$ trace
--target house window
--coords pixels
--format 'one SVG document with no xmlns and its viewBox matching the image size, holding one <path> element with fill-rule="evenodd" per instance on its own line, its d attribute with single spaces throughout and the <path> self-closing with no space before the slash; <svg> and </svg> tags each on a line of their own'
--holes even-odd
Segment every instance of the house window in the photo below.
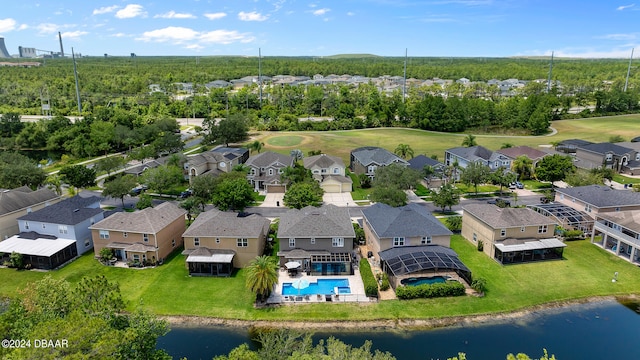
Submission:
<svg viewBox="0 0 640 360">
<path fill-rule="evenodd" d="M 237 247 L 248 247 L 248 239 L 246 238 L 238 238 L 237 241 Z"/>
<path fill-rule="evenodd" d="M 606 154 L 606 161 L 612 161 L 613 157 L 613 155 L 611 154 Z"/>
<path fill-rule="evenodd" d="M 175 239 L 172 239 L 172 247 L 175 247 L 176 246 L 176 242 Z"/>
<path fill-rule="evenodd" d="M 325 168 L 321 169 L 321 173 L 323 174 L 327 173 L 327 169 L 323 169 Z"/>
<path fill-rule="evenodd" d="M 372 165 L 368 166 L 368 173 L 375 173 L 377 167 L 375 165 Z"/>
<path fill-rule="evenodd" d="M 617 212 L 621 211 L 620 210 L 620 207 L 616 207 L 615 210 Z"/>
<path fill-rule="evenodd" d="M 68 229 L 66 225 L 59 225 L 59 233 L 62 234 L 68 234 Z"/>
<path fill-rule="evenodd" d="M 394 237 L 393 240 L 393 246 L 404 246 L 405 242 L 405 238 L 403 237 Z"/>
<path fill-rule="evenodd" d="M 521 232 L 525 232 L 525 228 L 526 230 L 525 226 L 521 226 Z"/>
<path fill-rule="evenodd" d="M 123 232 L 122 234 L 123 238 L 127 238 L 128 237 L 128 233 L 127 232 Z"/>
<path fill-rule="evenodd" d="M 144 242 L 148 242 L 149 240 L 149 235 L 147 234 L 143 234 L 143 240 Z"/>
<path fill-rule="evenodd" d="M 42 226 L 43 230 L 44 229 L 46 228 L 46 224 L 43 223 Z"/>
<path fill-rule="evenodd" d="M 109 239 L 109 231 L 107 230 L 99 230 L 99 237 L 102 239 Z"/>
<path fill-rule="evenodd" d="M 295 246 L 295 238 L 290 238 L 289 241 L 289 246 L 290 248 L 294 248 Z"/>
<path fill-rule="evenodd" d="M 315 238 L 311 238 L 310 241 L 311 244 L 315 244 L 316 240 L 315 242 Z"/>
<path fill-rule="evenodd" d="M 31 213 L 32 212 L 32 208 L 30 207 L 28 208 L 27 209 L 27 214 Z"/>
<path fill-rule="evenodd" d="M 636 161 L 640 161 L 640 152 L 636 154 L 635 159 Z"/>
<path fill-rule="evenodd" d="M 256 169 L 255 168 L 251 168 L 251 170 L 250 174 L 252 175 L 256 175 Z"/>
<path fill-rule="evenodd" d="M 585 211 L 587 212 L 591 212 L 591 208 L 590 204 L 586 204 L 585 207 Z"/>
<path fill-rule="evenodd" d="M 194 237 L 194 246 L 200 246 L 200 239 L 196 237 L 195 239 Z"/>
<path fill-rule="evenodd" d="M 283 169 L 281 168 L 278 169 L 278 174 L 282 174 L 283 173 Z"/>
<path fill-rule="evenodd" d="M 217 243 L 215 244 L 219 244 L 220 242 L 220 238 L 216 238 L 215 242 Z"/>
<path fill-rule="evenodd" d="M 472 236 L 473 242 L 477 242 L 477 234 L 475 233 L 473 233 L 473 238 Z"/>
<path fill-rule="evenodd" d="M 506 235 L 506 229 L 501 229 L 500 235 L 502 236 L 500 237 L 505 237 Z"/>
<path fill-rule="evenodd" d="M 547 231 L 547 225 L 540 225 L 538 228 L 538 233 L 546 233 Z"/>
<path fill-rule="evenodd" d="M 29 229 L 29 223 L 27 222 L 23 223 L 25 224 L 25 229 Z"/>
<path fill-rule="evenodd" d="M 340 237 L 336 238 L 333 238 L 332 241 L 332 247 L 344 247 L 344 238 Z"/>
<path fill-rule="evenodd" d="M 85 239 L 84 243 L 85 245 L 85 247 L 89 247 L 91 244 L 89 239 Z"/>
<path fill-rule="evenodd" d="M 564 200 L 564 194 L 560 194 L 560 199 L 563 200 Z"/>
<path fill-rule="evenodd" d="M 268 172 L 269 175 L 273 175 L 274 174 L 273 169 L 270 168 Z"/>
<path fill-rule="evenodd" d="M 339 174 L 339 168 L 335 167 L 337 168 L 333 168 L 333 174 Z"/>
<path fill-rule="evenodd" d="M 430 236 L 423 236 L 421 240 L 421 244 L 425 245 L 427 244 L 431 244 L 432 242 L 432 237 Z"/>
<path fill-rule="evenodd" d="M 138 254 L 134 254 L 133 256 L 133 260 L 137 262 L 139 262 L 140 258 L 140 255 Z"/>
</svg>

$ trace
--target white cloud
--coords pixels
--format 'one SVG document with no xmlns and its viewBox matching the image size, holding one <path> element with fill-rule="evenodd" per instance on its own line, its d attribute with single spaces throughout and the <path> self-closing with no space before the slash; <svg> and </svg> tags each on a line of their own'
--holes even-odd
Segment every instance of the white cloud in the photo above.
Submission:
<svg viewBox="0 0 640 360">
<path fill-rule="evenodd" d="M 103 7 L 96 9 L 94 9 L 92 14 L 95 15 L 103 14 L 112 12 L 118 9 L 120 7 L 116 5 L 114 5 L 112 6 Z"/>
<path fill-rule="evenodd" d="M 6 18 L 8 19 L 0 19 L 0 33 L 7 32 L 15 29 L 16 25 L 16 21 L 15 20 L 11 18 Z"/>
<path fill-rule="evenodd" d="M 637 38 L 637 34 L 635 33 L 631 33 L 627 34 L 609 34 L 601 36 L 595 37 L 599 39 L 617 40 L 626 41 L 633 40 Z"/>
<path fill-rule="evenodd" d="M 197 44 L 193 44 L 185 46 L 186 49 L 194 50 L 198 51 L 203 49 L 205 48 L 201 45 Z"/>
<path fill-rule="evenodd" d="M 37 28 L 40 34 L 44 34 L 53 33 L 57 31 L 59 27 L 58 25 L 51 23 L 44 23 L 37 25 Z"/>
<path fill-rule="evenodd" d="M 615 10 L 622 11 L 626 9 L 631 8 L 635 6 L 635 4 L 632 4 L 628 5 L 623 5 L 616 8 L 617 9 Z"/>
<path fill-rule="evenodd" d="M 191 40 L 196 39 L 199 35 L 197 31 L 189 28 L 179 27 L 166 27 L 166 28 L 145 32 L 143 33 L 142 37 L 136 39 L 148 42 L 150 41 L 159 42 L 167 42 L 180 43 Z"/>
<path fill-rule="evenodd" d="M 73 31 L 71 32 L 62 32 L 61 35 L 63 39 L 78 39 L 78 38 L 87 34 L 89 33 L 85 31 Z M 58 39 L 57 36 L 56 39 Z"/>
<path fill-rule="evenodd" d="M 323 8 L 313 11 L 313 15 L 318 16 L 320 16 L 325 14 L 331 10 L 328 8 Z"/>
<path fill-rule="evenodd" d="M 188 13 L 176 13 L 176 12 L 172 10 L 168 12 L 167 13 L 155 15 L 154 18 L 162 18 L 173 19 L 171 18 L 178 19 L 194 19 L 197 17 L 193 15 Z"/>
<path fill-rule="evenodd" d="M 243 21 L 263 21 L 267 20 L 268 16 L 263 15 L 254 11 L 255 12 L 248 12 L 240 11 L 242 12 L 238 13 L 238 18 Z"/>
<path fill-rule="evenodd" d="M 19 30 L 24 30 L 29 28 L 30 27 L 26 24 L 21 24 L 18 29 Z"/>
<path fill-rule="evenodd" d="M 353 16 L 356 14 L 353 12 L 347 12 L 347 15 L 349 16 Z"/>
<path fill-rule="evenodd" d="M 146 11 L 145 13 L 142 5 L 134 4 L 129 4 L 124 8 L 116 12 L 115 17 L 121 19 L 132 18 L 146 15 Z"/>
<path fill-rule="evenodd" d="M 236 31 L 222 30 L 216 30 L 208 32 L 202 33 L 199 38 L 203 42 L 207 43 L 228 44 L 236 42 L 242 42 L 244 43 L 251 42 L 255 39 L 250 34 L 244 33 L 240 33 Z"/>
<path fill-rule="evenodd" d="M 109 36 L 114 37 L 125 37 L 130 36 L 124 33 L 118 32 L 120 33 L 113 34 Z"/>
<path fill-rule="evenodd" d="M 204 16 L 210 20 L 215 20 L 220 19 L 227 16 L 227 14 L 223 12 L 218 12 L 216 13 L 205 13 Z"/>
</svg>

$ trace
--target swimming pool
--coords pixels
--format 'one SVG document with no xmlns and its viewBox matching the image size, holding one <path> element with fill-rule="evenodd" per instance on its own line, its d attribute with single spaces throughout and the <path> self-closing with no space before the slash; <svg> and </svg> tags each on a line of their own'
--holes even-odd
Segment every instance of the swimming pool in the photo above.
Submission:
<svg viewBox="0 0 640 360">
<path fill-rule="evenodd" d="M 448 280 L 449 280 L 449 276 L 433 276 L 431 277 L 425 277 L 409 278 L 401 280 L 401 284 L 405 285 L 406 286 L 416 286 L 425 284 L 444 283 Z"/>
<path fill-rule="evenodd" d="M 314 295 L 318 294 L 323 295 L 328 295 L 335 294 L 335 289 L 337 288 L 339 294 L 349 294 L 351 293 L 348 279 L 318 279 L 317 282 L 310 283 L 308 287 L 303 289 L 297 289 L 292 286 L 292 283 L 282 283 L 282 295 Z"/>
</svg>

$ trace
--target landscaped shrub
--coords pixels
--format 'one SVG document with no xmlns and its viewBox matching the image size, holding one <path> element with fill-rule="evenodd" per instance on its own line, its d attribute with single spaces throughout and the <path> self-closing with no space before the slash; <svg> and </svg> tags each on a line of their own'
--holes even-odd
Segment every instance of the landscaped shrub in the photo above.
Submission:
<svg viewBox="0 0 640 360">
<path fill-rule="evenodd" d="M 471 288 L 479 293 L 484 293 L 486 290 L 486 283 L 487 283 L 486 279 L 482 278 L 478 278 L 473 280 L 470 286 L 471 286 Z"/>
<path fill-rule="evenodd" d="M 477 246 L 477 250 L 480 252 L 482 252 L 484 247 L 483 241 L 478 241 Z"/>
<path fill-rule="evenodd" d="M 563 233 L 565 240 L 573 240 L 584 239 L 584 232 L 581 230 L 565 230 Z"/>
<path fill-rule="evenodd" d="M 457 281 L 449 281 L 445 283 L 426 284 L 415 286 L 400 286 L 396 288 L 396 296 L 400 299 L 431 298 L 442 297 L 461 296 L 465 294 L 465 289 L 464 285 Z"/>
<path fill-rule="evenodd" d="M 378 284 L 373 274 L 369 263 L 366 258 L 361 258 L 360 262 L 359 267 L 360 274 L 364 285 L 365 291 L 366 296 L 371 297 L 378 297 Z"/>
<path fill-rule="evenodd" d="M 378 275 L 377 273 L 378 284 L 379 282 L 379 287 L 381 291 L 385 291 L 389 289 L 390 287 L 388 276 L 386 273 L 379 273 Z"/>
</svg>

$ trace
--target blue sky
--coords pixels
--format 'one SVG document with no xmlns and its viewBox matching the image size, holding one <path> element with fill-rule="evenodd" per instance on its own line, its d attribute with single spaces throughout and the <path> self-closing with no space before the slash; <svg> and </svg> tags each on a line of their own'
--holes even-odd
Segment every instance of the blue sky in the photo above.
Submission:
<svg viewBox="0 0 640 360">
<path fill-rule="evenodd" d="M 638 47 L 640 35 L 640 3 L 599 0 L 346 0 L 330 1 L 270 0 L 157 0 L 153 1 L 9 0 L 0 5 L 0 37 L 4 37 L 7 48 L 12 55 L 18 52 L 18 46 L 57 51 L 59 47 L 57 32 L 62 33 L 65 52 L 70 53 L 71 48 L 84 55 L 100 56 L 104 54 L 128 56 L 132 52 L 142 56 L 179 55 L 196 56 L 219 55 L 256 55 L 261 47 L 263 56 L 321 56 L 349 53 L 367 53 L 385 56 L 403 56 L 406 47 L 410 56 L 491 57 L 549 55 L 553 50 L 556 56 L 628 58 L 633 47 Z"/>
</svg>

